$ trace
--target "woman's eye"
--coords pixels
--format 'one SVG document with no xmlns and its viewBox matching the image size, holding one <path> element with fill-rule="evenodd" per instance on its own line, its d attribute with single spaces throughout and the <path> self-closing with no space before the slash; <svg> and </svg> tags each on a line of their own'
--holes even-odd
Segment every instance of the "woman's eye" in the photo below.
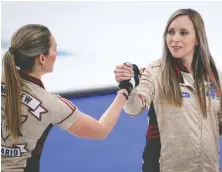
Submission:
<svg viewBox="0 0 222 172">
<path fill-rule="evenodd" d="M 173 31 L 168 31 L 168 34 L 172 35 L 176 32 Z"/>
<path fill-rule="evenodd" d="M 188 35 L 188 33 L 186 32 L 181 32 L 181 35 Z"/>
</svg>

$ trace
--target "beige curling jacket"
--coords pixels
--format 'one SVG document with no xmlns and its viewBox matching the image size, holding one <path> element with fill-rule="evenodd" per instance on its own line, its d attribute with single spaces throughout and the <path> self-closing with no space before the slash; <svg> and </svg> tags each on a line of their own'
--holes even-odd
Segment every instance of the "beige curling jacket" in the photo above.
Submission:
<svg viewBox="0 0 222 172">
<path fill-rule="evenodd" d="M 160 60 L 154 62 L 143 70 L 139 86 L 134 89 L 124 107 L 125 112 L 131 115 L 136 115 L 140 113 L 153 102 L 157 118 L 160 134 L 161 143 L 160 172 L 219 172 L 219 125 L 218 121 L 219 103 L 219 99 L 214 90 L 212 90 L 211 97 L 211 105 L 208 104 L 208 111 L 207 118 L 204 118 L 198 104 L 196 92 L 194 86 L 194 81 L 193 76 L 189 73 L 181 71 L 184 82 L 179 84 L 183 95 L 184 105 L 181 107 L 176 107 L 172 105 L 169 105 L 162 91 L 161 77 L 162 73 L 160 69 L 162 61 Z M 221 73 L 219 73 L 220 83 L 222 79 Z"/>
</svg>

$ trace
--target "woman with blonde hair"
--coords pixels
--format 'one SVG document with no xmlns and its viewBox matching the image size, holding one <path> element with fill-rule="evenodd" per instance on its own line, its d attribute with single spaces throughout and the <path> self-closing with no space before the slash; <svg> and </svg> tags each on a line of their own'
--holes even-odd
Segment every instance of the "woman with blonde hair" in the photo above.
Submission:
<svg viewBox="0 0 222 172">
<path fill-rule="evenodd" d="M 106 138 L 115 125 L 121 113 L 123 105 L 128 97 L 129 86 L 132 87 L 138 85 L 138 75 L 135 73 L 130 75 L 137 79 L 137 83 L 133 85 L 128 80 L 118 93 L 114 101 L 98 121 L 90 116 L 81 112 L 73 103 L 64 98 L 46 91 L 40 77 L 47 73 L 52 72 L 57 53 L 56 49 L 57 45 L 55 39 L 47 27 L 35 24 L 29 24 L 18 29 L 13 35 L 11 41 L 11 46 L 4 56 L 3 61 L 3 75 L 1 87 L 1 137 L 1 172 L 38 172 L 40 168 L 40 159 L 44 144 L 48 134 L 53 125 L 56 125 L 70 133 L 81 138 L 96 139 L 100 140 Z"/>
<path fill-rule="evenodd" d="M 125 112 L 134 116 L 140 114 L 145 108 L 149 108 L 149 128 L 147 134 L 147 141 L 143 156 L 143 172 L 219 172 L 219 132 L 221 129 L 222 119 L 221 121 L 222 97 L 221 92 L 222 76 L 217 68 L 209 50 L 208 43 L 203 20 L 200 14 L 196 11 L 192 9 L 179 9 L 173 13 L 167 23 L 164 33 L 164 48 L 162 58 L 141 69 L 141 76 L 139 86 L 133 90 L 124 106 Z M 121 82 L 130 78 L 128 74 L 132 73 L 127 69 L 132 65 L 129 63 L 122 65 L 118 65 L 115 71 L 115 77 L 117 82 Z"/>
</svg>

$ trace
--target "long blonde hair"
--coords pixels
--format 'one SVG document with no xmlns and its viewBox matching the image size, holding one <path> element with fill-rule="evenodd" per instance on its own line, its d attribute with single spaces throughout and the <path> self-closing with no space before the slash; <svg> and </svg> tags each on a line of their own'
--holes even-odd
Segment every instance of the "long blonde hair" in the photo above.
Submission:
<svg viewBox="0 0 222 172">
<path fill-rule="evenodd" d="M 42 54 L 48 54 L 50 46 L 50 36 L 51 34 L 48 28 L 44 26 L 35 24 L 30 24 L 22 27 L 17 30 L 13 35 L 11 39 L 11 46 L 5 54 L 3 58 L 2 67 L 2 80 L 4 84 L 5 82 L 6 88 L 6 98 L 5 111 L 7 122 L 8 128 L 10 132 L 10 136 L 11 136 L 13 140 L 17 140 L 18 136 L 21 136 L 21 85 L 23 84 L 17 69 L 18 68 L 30 71 L 34 70 L 35 63 L 36 57 Z"/>
<path fill-rule="evenodd" d="M 174 69 L 174 59 L 167 46 L 166 39 L 167 31 L 169 26 L 174 19 L 179 16 L 185 15 L 189 17 L 192 22 L 194 26 L 197 38 L 198 44 L 195 49 L 193 61 L 192 66 L 194 72 L 195 86 L 196 91 L 197 89 L 197 94 L 200 106 L 204 117 L 207 117 L 206 92 L 210 95 L 210 81 L 212 81 L 215 91 L 216 89 L 219 93 L 221 107 L 222 109 L 221 93 L 221 89 L 217 69 L 209 49 L 207 38 L 205 30 L 204 22 L 200 14 L 196 11 L 192 9 L 180 9 L 175 12 L 171 16 L 168 21 L 164 33 L 164 37 L 163 64 L 163 76 L 162 81 L 164 94 L 168 99 L 169 103 L 178 106 L 182 106 L 183 102 L 183 99 L 178 81 L 178 79 Z M 207 89 L 205 89 L 204 82 L 208 83 Z"/>
</svg>

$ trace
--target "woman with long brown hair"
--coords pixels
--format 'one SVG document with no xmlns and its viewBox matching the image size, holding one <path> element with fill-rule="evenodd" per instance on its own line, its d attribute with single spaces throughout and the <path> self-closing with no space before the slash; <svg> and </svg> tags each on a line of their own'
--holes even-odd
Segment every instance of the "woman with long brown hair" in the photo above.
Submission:
<svg viewBox="0 0 222 172">
<path fill-rule="evenodd" d="M 222 100 L 221 89 L 222 75 L 218 70 L 210 52 L 208 45 L 207 37 L 203 20 L 200 14 L 196 11 L 192 9 L 181 9 L 174 12 L 168 21 L 164 33 L 164 48 L 162 58 L 141 69 L 140 85 L 132 91 L 123 109 L 130 115 L 137 115 L 142 112 L 145 108 L 149 108 L 149 128 L 147 134 L 147 143 L 143 155 L 143 172 L 200 172 L 219 172 L 219 132 L 222 122 L 221 118 Z M 125 65 L 118 65 L 114 72 L 117 83 L 130 78 L 122 77 L 131 72 L 127 68 L 132 66 L 129 63 Z"/>
</svg>

